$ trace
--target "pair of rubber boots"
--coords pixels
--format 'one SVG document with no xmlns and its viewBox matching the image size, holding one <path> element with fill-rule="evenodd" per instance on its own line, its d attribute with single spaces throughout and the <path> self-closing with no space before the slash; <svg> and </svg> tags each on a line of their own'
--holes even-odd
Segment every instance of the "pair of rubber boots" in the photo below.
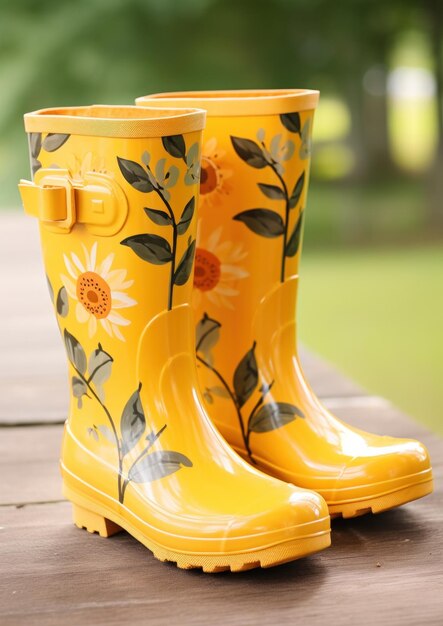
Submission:
<svg viewBox="0 0 443 626">
<path fill-rule="evenodd" d="M 29 139 L 34 182 L 22 181 L 19 186 L 26 212 L 38 218 L 48 284 L 69 361 L 71 405 L 65 428 L 61 459 L 64 494 L 73 503 L 75 524 L 106 537 L 124 528 L 163 561 L 172 561 L 182 568 L 199 567 L 208 572 L 273 566 L 330 546 L 330 516 L 349 517 L 386 510 L 432 492 L 432 475 L 427 450 L 417 441 L 368 434 L 343 423 L 323 408 L 304 378 L 297 355 L 295 316 L 302 229 L 308 183 L 312 123 L 319 92 L 304 90 L 160 94 L 141 99 L 132 107 L 97 106 L 42 110 L 24 116 Z"/>
</svg>

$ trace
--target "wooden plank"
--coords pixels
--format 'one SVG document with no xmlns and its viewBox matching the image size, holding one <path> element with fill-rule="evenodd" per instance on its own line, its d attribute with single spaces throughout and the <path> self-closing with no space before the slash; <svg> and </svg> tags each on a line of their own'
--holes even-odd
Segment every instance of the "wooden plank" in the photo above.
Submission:
<svg viewBox="0 0 443 626">
<path fill-rule="evenodd" d="M 271 570 L 256 570 L 235 575 L 206 575 L 199 572 L 185 572 L 158 561 L 127 533 L 104 539 L 77 529 L 70 523 L 70 508 L 68 503 L 0 509 L 0 540 L 2 557 L 0 563 L 0 614 L 2 626 L 50 626 L 90 624 L 116 626 L 121 624 L 167 626 L 171 624 L 202 626 L 213 625 L 272 626 L 276 623 L 322 625 L 328 623 L 346 626 L 357 623 L 396 626 L 441 625 L 442 610 L 441 595 L 437 591 L 443 582 L 441 545 L 443 541 L 441 489 L 436 495 L 391 512 L 352 520 L 336 520 L 333 524 L 333 547 L 319 554 Z"/>
<path fill-rule="evenodd" d="M 61 491 L 61 480 L 58 464 L 62 433 L 62 426 L 38 426 L 10 428 L 0 428 L 0 468 L 1 476 L 0 505 L 58 501 L 62 498 Z"/>
<path fill-rule="evenodd" d="M 0 423 L 9 425 L 31 423 L 62 423 L 66 418 L 68 406 L 67 372 L 64 352 L 54 317 L 51 311 L 41 259 L 37 223 L 18 212 L 0 215 L 0 266 L 2 270 L 0 278 L 1 293 L 8 295 L 0 299 L 0 343 L 2 347 L 0 354 Z M 303 362 L 310 380 L 319 397 L 365 395 L 362 390 L 317 357 L 303 349 L 302 354 Z M 14 268 L 13 274 L 6 270 L 10 267 Z M 19 247 L 11 244 L 20 240 Z"/>
</svg>

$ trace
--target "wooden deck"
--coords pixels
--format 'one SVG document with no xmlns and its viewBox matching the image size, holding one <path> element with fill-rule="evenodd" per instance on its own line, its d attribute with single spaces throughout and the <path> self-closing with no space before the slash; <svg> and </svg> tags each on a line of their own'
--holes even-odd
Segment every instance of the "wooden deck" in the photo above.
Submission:
<svg viewBox="0 0 443 626">
<path fill-rule="evenodd" d="M 420 438 L 429 446 L 433 459 L 437 489 L 434 495 L 383 515 L 333 521 L 333 546 L 320 554 L 269 570 L 256 570 L 239 574 L 206 575 L 197 571 L 186 572 L 161 563 L 129 535 L 123 533 L 106 540 L 73 527 L 69 503 L 63 502 L 57 462 L 62 428 L 68 398 L 63 350 L 50 309 L 40 258 L 35 222 L 16 214 L 0 216 L 0 622 L 1 626 L 34 625 L 50 626 L 127 625 L 255 626 L 281 624 L 346 626 L 353 624 L 430 626 L 443 624 L 443 501 L 441 483 L 443 468 L 443 443 L 382 399 L 369 395 L 313 355 L 304 354 L 304 363 L 318 395 L 340 416 L 356 426 L 396 435 Z"/>
</svg>

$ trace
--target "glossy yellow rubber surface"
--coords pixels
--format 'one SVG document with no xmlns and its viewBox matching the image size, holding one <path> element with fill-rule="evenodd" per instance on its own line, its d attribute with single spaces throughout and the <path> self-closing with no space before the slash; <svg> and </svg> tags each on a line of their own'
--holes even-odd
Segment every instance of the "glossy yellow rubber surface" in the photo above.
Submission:
<svg viewBox="0 0 443 626">
<path fill-rule="evenodd" d="M 134 107 L 94 107 L 38 112 L 24 117 L 30 140 L 34 182 L 22 181 L 20 187 L 26 212 L 39 218 L 43 255 L 52 300 L 68 356 L 71 403 L 63 441 L 61 464 L 65 496 L 74 503 L 74 522 L 106 537 L 123 528 L 147 546 L 159 558 L 176 562 L 180 568 L 201 567 L 206 571 L 236 570 L 275 565 L 322 549 L 330 543 L 330 519 L 325 501 L 315 493 L 292 486 L 258 472 L 238 456 L 221 437 L 206 414 L 198 387 L 194 348 L 194 324 L 190 305 L 195 249 L 200 152 L 204 113 L 200 111 L 147 111 Z"/>
<path fill-rule="evenodd" d="M 197 354 L 199 376 L 208 412 L 227 441 L 248 460 L 267 473 L 302 487 L 316 490 L 327 500 L 331 514 L 352 517 L 369 511 L 380 512 L 432 492 L 432 474 L 427 449 L 417 441 L 380 436 L 361 431 L 344 424 L 321 405 L 303 375 L 296 351 L 296 305 L 298 274 L 309 173 L 312 123 L 318 93 L 306 90 L 255 91 L 158 94 L 136 100 L 140 106 L 182 105 L 205 108 L 208 114 L 203 143 L 199 233 L 197 244 L 194 286 L 194 304 L 197 326 Z"/>
</svg>

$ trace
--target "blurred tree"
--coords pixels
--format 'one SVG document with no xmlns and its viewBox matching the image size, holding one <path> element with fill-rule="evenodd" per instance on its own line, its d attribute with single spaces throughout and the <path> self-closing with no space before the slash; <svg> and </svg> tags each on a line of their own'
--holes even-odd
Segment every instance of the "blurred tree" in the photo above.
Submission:
<svg viewBox="0 0 443 626">
<path fill-rule="evenodd" d="M 389 147 L 386 84 L 390 53 L 397 36 L 405 29 L 417 24 L 428 33 L 433 42 L 439 101 L 439 166 L 443 163 L 442 70 L 441 45 L 443 21 L 441 0 L 393 0 L 389 3 L 378 0 L 342 0 L 339 4 L 326 0 L 139 0 L 17 0 L 0 4 L 0 204 L 18 204 L 15 183 L 19 174 L 26 174 L 26 142 L 22 129 L 22 113 L 35 108 L 101 102 L 131 103 L 137 95 L 163 90 L 299 86 L 320 88 L 321 92 L 342 97 L 350 108 L 352 121 L 349 143 L 355 156 L 353 176 L 368 180 L 379 180 L 396 172 Z M 440 216 L 438 202 L 432 201 L 433 210 Z M 435 192 L 440 198 L 442 191 L 439 186 Z M 440 186 L 443 177 L 436 176 Z"/>
</svg>

